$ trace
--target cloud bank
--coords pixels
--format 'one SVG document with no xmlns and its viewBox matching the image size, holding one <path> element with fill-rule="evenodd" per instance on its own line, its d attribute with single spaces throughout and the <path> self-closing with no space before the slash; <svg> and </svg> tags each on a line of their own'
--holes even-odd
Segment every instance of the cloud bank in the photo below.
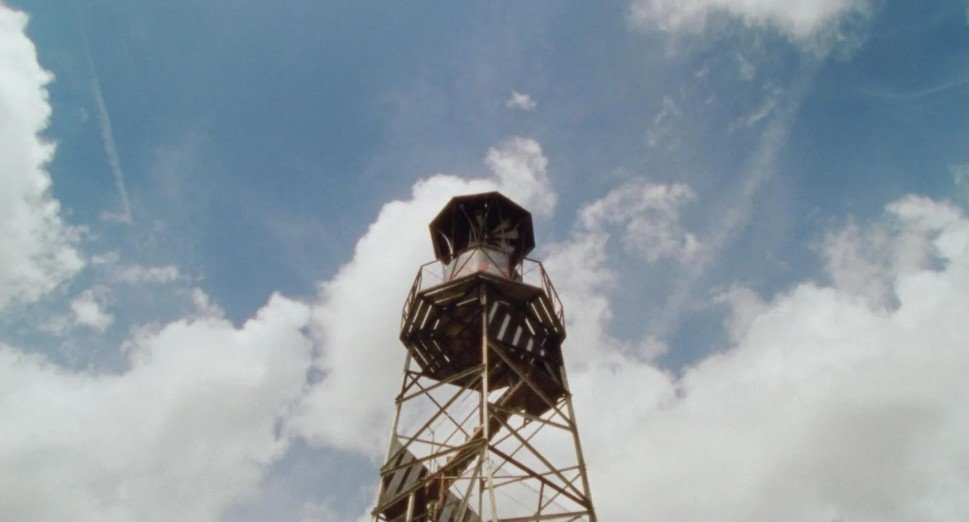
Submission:
<svg viewBox="0 0 969 522">
<path fill-rule="evenodd" d="M 0 516 L 5 520 L 78 520 L 119 521 L 142 520 L 216 520 L 227 507 L 256 488 L 265 469 L 285 450 L 287 438 L 280 428 L 303 388 L 311 354 L 310 342 L 300 331 L 309 318 L 307 306 L 276 296 L 240 329 L 220 318 L 193 318 L 174 322 L 154 331 L 143 331 L 126 344 L 131 368 L 120 375 L 68 371 L 38 356 L 29 356 L 10 346 L 0 345 L 0 425 L 5 426 L 0 448 Z"/>
<path fill-rule="evenodd" d="M 887 238 L 878 254 L 921 260 L 890 272 L 887 277 L 899 304 L 894 309 L 870 305 L 865 292 L 850 285 L 826 286 L 807 281 L 765 302 L 748 291 L 733 291 L 728 298 L 733 342 L 724 352 L 712 355 L 677 376 L 616 352 L 616 342 L 601 332 L 609 311 L 576 289 L 559 285 L 571 315 L 588 315 L 594 319 L 574 319 L 566 355 L 571 358 L 578 329 L 581 341 L 596 344 L 599 351 L 570 372 L 597 505 L 603 519 L 628 520 L 633 512 L 642 520 L 770 520 L 957 521 L 969 516 L 965 462 L 969 462 L 969 415 L 963 405 L 969 395 L 964 375 L 969 366 L 969 329 L 963 319 L 969 310 L 969 221 L 955 206 L 911 196 L 888 206 L 885 220 L 867 226 L 884 229 Z M 606 277 L 594 268 L 584 267 L 587 294 L 596 295 Z M 831 273 L 836 282 L 844 274 Z"/>
<path fill-rule="evenodd" d="M 41 133 L 46 127 L 51 113 L 46 86 L 53 77 L 39 65 L 35 48 L 24 32 L 27 21 L 25 14 L 0 6 L 0 124 L 0 208 L 0 310 L 14 302 L 27 303 L 36 301 L 78 272 L 85 265 L 76 247 L 77 231 L 65 224 L 61 217 L 59 203 L 50 196 L 51 177 L 44 169 L 53 156 L 55 146 L 41 138 Z"/>
</svg>

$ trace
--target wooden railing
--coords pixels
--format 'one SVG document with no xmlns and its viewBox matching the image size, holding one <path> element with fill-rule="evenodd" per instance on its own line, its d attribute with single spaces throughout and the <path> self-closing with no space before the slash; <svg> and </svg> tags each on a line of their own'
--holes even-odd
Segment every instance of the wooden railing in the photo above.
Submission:
<svg viewBox="0 0 969 522">
<path fill-rule="evenodd" d="M 542 289 L 552 306 L 554 313 L 563 326 L 565 322 L 564 306 L 542 263 L 530 258 L 525 258 L 515 265 L 511 279 L 518 282 Z M 446 283 L 446 265 L 438 261 L 434 260 L 421 265 L 406 299 L 402 309 L 401 328 L 406 321 L 409 308 L 418 294 L 430 288 Z"/>
</svg>

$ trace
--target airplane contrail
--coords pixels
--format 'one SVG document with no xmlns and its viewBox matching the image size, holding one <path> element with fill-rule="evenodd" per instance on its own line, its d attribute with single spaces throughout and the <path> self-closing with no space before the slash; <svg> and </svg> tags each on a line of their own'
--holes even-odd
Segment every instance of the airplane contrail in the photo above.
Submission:
<svg viewBox="0 0 969 522">
<path fill-rule="evenodd" d="M 86 58 L 89 66 L 92 92 L 97 106 L 97 116 L 105 152 L 114 178 L 115 185 L 120 197 L 122 205 L 121 221 L 130 225 L 132 221 L 130 205 L 125 185 L 124 176 L 113 133 L 111 121 L 104 99 L 85 31 L 83 25 L 79 24 Z"/>
</svg>

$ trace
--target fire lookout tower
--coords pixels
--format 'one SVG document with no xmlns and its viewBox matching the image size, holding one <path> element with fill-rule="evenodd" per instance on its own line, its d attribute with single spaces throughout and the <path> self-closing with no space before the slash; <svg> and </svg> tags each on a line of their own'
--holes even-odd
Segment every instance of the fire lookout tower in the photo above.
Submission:
<svg viewBox="0 0 969 522">
<path fill-rule="evenodd" d="M 498 192 L 454 197 L 429 225 L 436 259 L 421 267 L 403 308 L 400 338 L 407 350 L 402 387 L 396 399 L 396 412 L 372 520 L 394 522 L 474 522 L 558 520 L 596 522 L 561 350 L 565 334 L 562 305 L 541 263 L 525 257 L 535 247 L 531 214 Z"/>
</svg>

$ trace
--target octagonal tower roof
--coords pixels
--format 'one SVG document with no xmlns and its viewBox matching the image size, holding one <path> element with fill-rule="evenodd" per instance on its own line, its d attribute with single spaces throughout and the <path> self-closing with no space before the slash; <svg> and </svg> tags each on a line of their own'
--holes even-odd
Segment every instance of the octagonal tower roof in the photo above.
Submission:
<svg viewBox="0 0 969 522">
<path fill-rule="evenodd" d="M 509 254 L 513 265 L 524 258 L 535 246 L 531 214 L 526 210 L 499 192 L 488 192 L 454 197 L 429 224 L 436 259 L 444 263 L 450 263 L 455 255 L 468 248 L 484 246 L 501 250 Z"/>
</svg>

